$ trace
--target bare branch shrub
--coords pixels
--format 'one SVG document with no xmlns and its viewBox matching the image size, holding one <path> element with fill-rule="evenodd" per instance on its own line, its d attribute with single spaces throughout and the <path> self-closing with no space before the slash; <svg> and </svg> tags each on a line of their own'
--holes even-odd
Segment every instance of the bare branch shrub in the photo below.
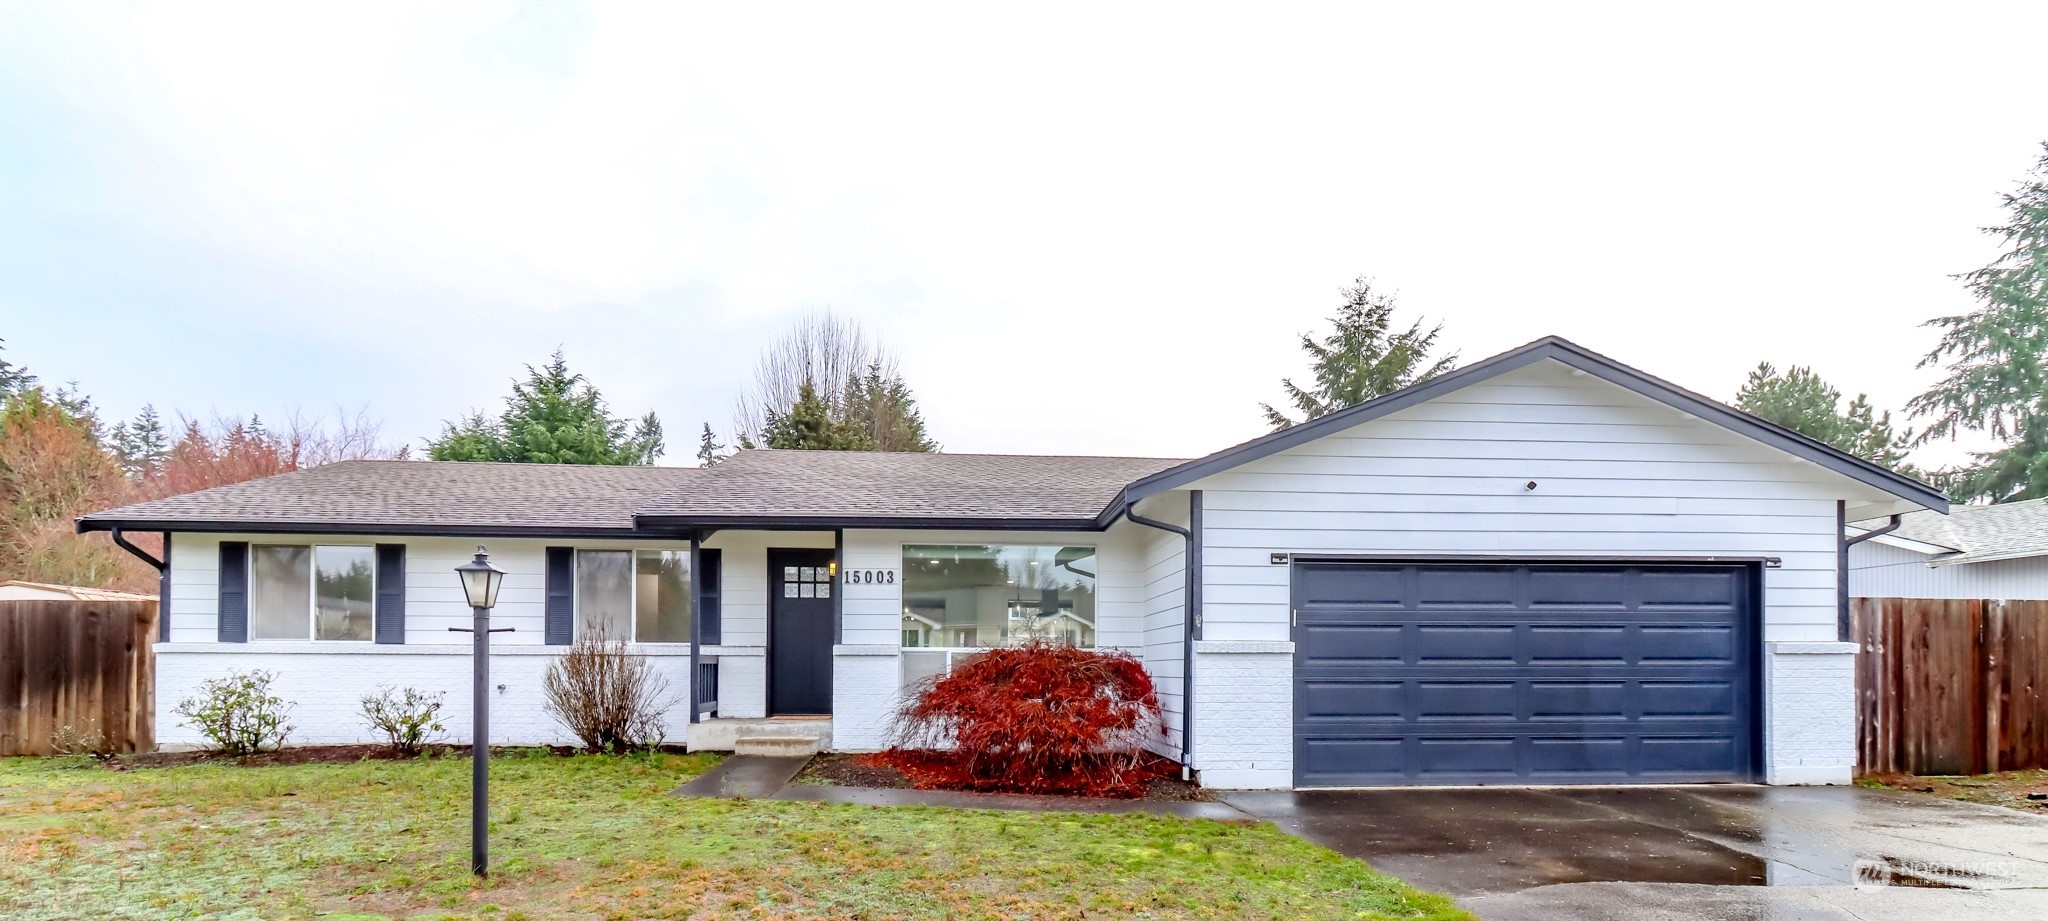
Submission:
<svg viewBox="0 0 2048 921">
<path fill-rule="evenodd" d="M 618 753 L 657 748 L 665 738 L 664 713 L 674 703 L 667 679 L 654 669 L 647 657 L 622 640 L 612 639 L 602 626 L 593 626 L 549 666 L 543 681 L 546 710 L 583 743 L 587 751 Z"/>
<path fill-rule="evenodd" d="M 361 711 L 365 720 L 372 728 L 385 736 L 392 751 L 402 755 L 415 755 L 421 752 L 427 742 L 435 740 L 446 731 L 440 716 L 445 694 L 438 692 L 428 693 L 409 686 L 397 689 L 382 685 L 377 693 L 361 697 Z"/>
<path fill-rule="evenodd" d="M 53 734 L 52 745 L 59 755 L 74 757 L 89 757 L 96 761 L 105 762 L 113 759 L 118 752 L 112 738 L 100 728 L 96 720 L 88 720 L 83 727 L 68 725 L 62 726 Z"/>
</svg>

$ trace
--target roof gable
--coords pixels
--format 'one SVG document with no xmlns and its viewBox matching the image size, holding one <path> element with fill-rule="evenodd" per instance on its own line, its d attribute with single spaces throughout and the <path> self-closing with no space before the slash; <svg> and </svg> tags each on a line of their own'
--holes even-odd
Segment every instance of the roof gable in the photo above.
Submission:
<svg viewBox="0 0 2048 921">
<path fill-rule="evenodd" d="M 1105 520 L 1114 518 L 1122 507 L 1228 470 L 1543 361 L 1552 361 L 1632 392 L 1922 507 L 1945 513 L 1949 505 L 1947 497 L 1930 486 L 1625 365 L 1557 337 L 1547 337 L 1395 392 L 1229 448 L 1135 481 L 1104 514 Z"/>
</svg>

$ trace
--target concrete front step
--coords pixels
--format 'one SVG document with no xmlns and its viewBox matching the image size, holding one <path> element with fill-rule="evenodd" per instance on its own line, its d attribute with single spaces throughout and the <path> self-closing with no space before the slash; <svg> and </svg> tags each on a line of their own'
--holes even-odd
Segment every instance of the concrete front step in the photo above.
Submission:
<svg viewBox="0 0 2048 921">
<path fill-rule="evenodd" d="M 742 735 L 735 740 L 734 753 L 738 755 L 749 755 L 771 757 L 805 757 L 817 754 L 823 750 L 822 740 L 815 735 L 797 736 L 766 736 Z"/>
<path fill-rule="evenodd" d="M 686 746 L 692 751 L 756 752 L 763 753 L 772 748 L 776 754 L 808 755 L 832 749 L 832 722 L 830 718 L 720 718 L 689 724 Z M 742 740 L 774 740 L 763 743 L 764 747 L 740 748 Z M 797 740 L 810 747 L 800 749 Z"/>
</svg>

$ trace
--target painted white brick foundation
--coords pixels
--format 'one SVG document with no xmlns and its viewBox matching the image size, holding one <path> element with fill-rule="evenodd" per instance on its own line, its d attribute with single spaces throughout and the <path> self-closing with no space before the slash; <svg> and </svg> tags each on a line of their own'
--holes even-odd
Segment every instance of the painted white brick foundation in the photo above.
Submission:
<svg viewBox="0 0 2048 921">
<path fill-rule="evenodd" d="M 1765 667 L 1766 730 L 1764 743 L 1768 784 L 1846 784 L 1852 781 L 1856 759 L 1855 692 L 1856 644 L 1835 642 L 1767 643 Z"/>
<path fill-rule="evenodd" d="M 757 718 L 766 716 L 766 650 L 764 646 L 706 646 L 703 653 L 706 659 L 715 658 L 718 668 L 719 702 L 718 716 L 728 718 Z"/>
<path fill-rule="evenodd" d="M 888 729 L 898 702 L 900 678 L 899 646 L 879 645 L 839 645 L 834 647 L 833 748 L 840 751 L 877 751 L 887 746 Z"/>
<path fill-rule="evenodd" d="M 1292 786 L 1293 643 L 1285 641 L 1197 641 L 1195 659 L 1195 714 L 1194 763 L 1204 786 L 1221 789 L 1284 789 Z"/>
<path fill-rule="evenodd" d="M 271 692 L 294 705 L 289 718 L 295 728 L 288 742 L 300 744 L 382 742 L 360 716 L 360 699 L 385 685 L 444 692 L 445 741 L 466 744 L 471 740 L 471 657 L 468 647 L 393 646 L 358 653 L 304 643 L 194 644 L 157 644 L 157 740 L 164 745 L 198 744 L 204 740 L 171 711 L 180 701 L 194 693 L 201 682 L 239 671 L 262 670 L 276 673 Z M 559 654 L 559 647 L 505 647 L 494 650 L 491 663 L 491 741 L 498 745 L 571 744 L 575 741 L 544 709 L 541 682 L 546 668 Z M 667 680 L 675 705 L 671 708 L 666 737 L 681 744 L 687 726 L 688 650 L 667 647 L 644 650 Z"/>
</svg>

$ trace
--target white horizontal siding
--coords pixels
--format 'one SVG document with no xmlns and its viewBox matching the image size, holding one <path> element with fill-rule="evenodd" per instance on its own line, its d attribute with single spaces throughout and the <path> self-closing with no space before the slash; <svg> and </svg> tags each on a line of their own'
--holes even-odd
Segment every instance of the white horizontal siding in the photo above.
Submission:
<svg viewBox="0 0 2048 921">
<path fill-rule="evenodd" d="M 514 631 L 493 637 L 494 645 L 544 645 L 545 548 L 564 545 L 580 549 L 648 549 L 687 550 L 687 542 L 574 541 L 496 538 L 479 540 L 474 538 L 174 533 L 172 538 L 171 643 L 210 643 L 218 641 L 219 544 L 224 541 L 244 541 L 254 544 L 345 545 L 403 544 L 406 549 L 406 645 L 468 645 L 468 634 L 450 633 L 448 627 L 467 627 L 472 616 L 453 568 L 470 560 L 479 544 L 487 546 L 492 563 L 508 572 L 491 619 L 494 627 L 509 627 Z M 374 652 L 376 644 L 306 641 L 321 648 Z"/>
<path fill-rule="evenodd" d="M 1284 641 L 1290 636 L 1287 567 L 1271 565 L 1270 553 L 1685 558 L 1779 558 L 1784 566 L 1765 571 L 1765 631 L 1771 641 L 1825 641 L 1835 639 L 1835 500 L 1876 501 L 1873 490 L 1593 377 L 1575 377 L 1564 367 L 1543 362 L 1190 484 L 1204 491 L 1204 637 L 1209 640 Z"/>
<path fill-rule="evenodd" d="M 2048 600 L 2048 556 L 1943 566 L 1929 566 L 1929 556 L 1872 540 L 1853 545 L 1850 551 L 1850 588 L 1852 596 L 1954 599 Z"/>
</svg>

